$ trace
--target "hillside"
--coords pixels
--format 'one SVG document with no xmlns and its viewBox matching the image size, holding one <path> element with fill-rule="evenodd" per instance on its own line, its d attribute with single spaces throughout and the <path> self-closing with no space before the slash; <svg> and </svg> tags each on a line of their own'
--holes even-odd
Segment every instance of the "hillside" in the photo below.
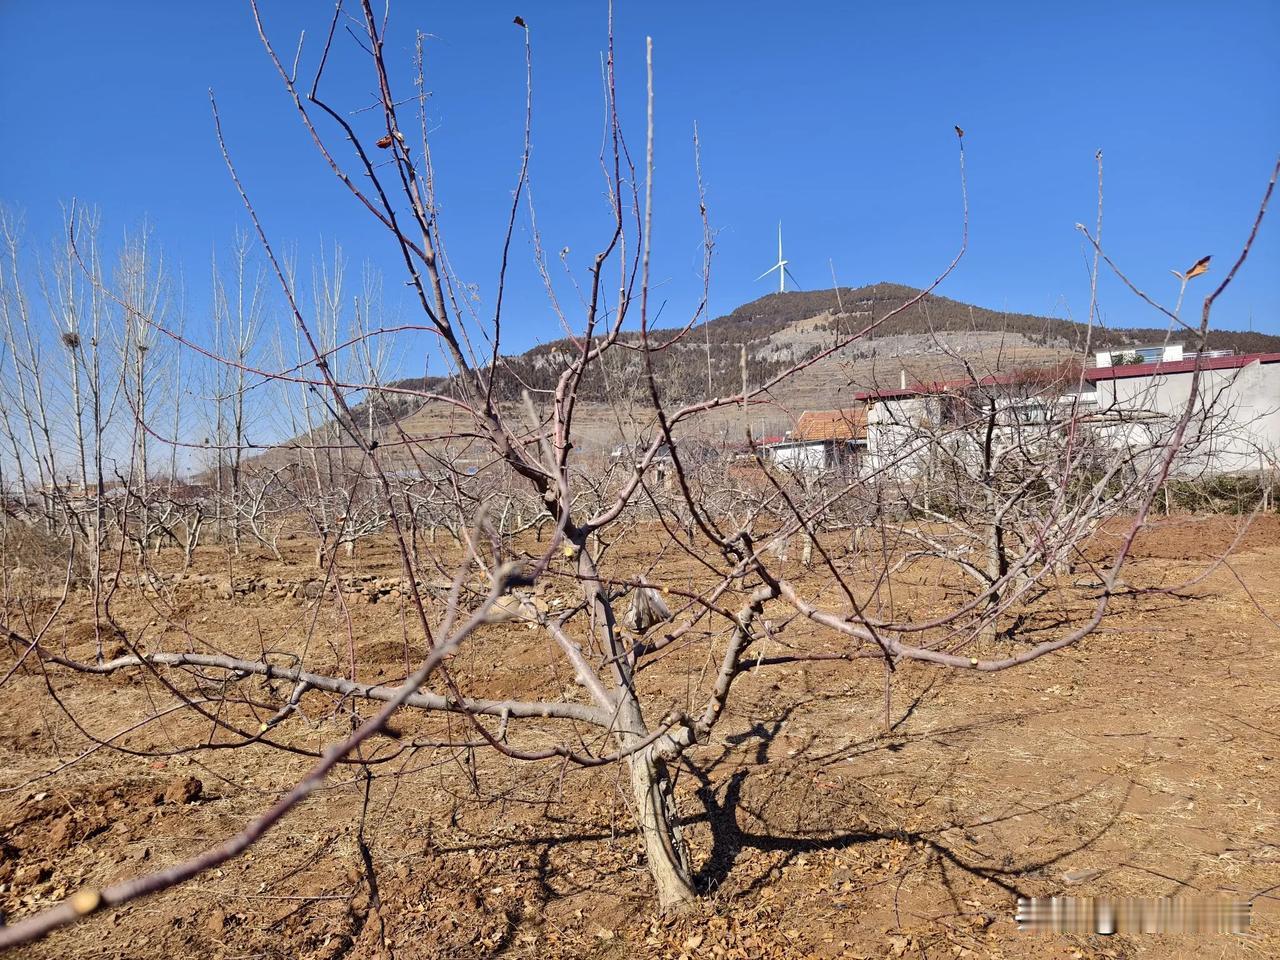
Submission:
<svg viewBox="0 0 1280 960">
<path fill-rule="evenodd" d="M 982 372 L 1055 362 L 1085 349 L 1159 341 L 1167 336 L 1163 329 L 1094 329 L 1091 339 L 1084 324 L 1057 318 L 993 310 L 932 295 L 880 325 L 862 339 L 813 364 L 771 392 L 772 407 L 752 409 L 749 419 L 756 433 L 786 430 L 802 410 L 839 405 L 843 395 L 874 387 L 896 386 L 904 376 L 911 381 L 964 374 L 965 363 Z M 916 296 L 918 289 L 880 282 L 871 286 L 773 294 L 751 301 L 689 333 L 684 340 L 652 356 L 665 403 L 678 404 L 735 392 L 741 387 L 744 346 L 749 383 L 759 385 L 797 361 L 817 355 L 851 330 L 868 326 Z M 615 350 L 587 374 L 580 393 L 587 436 L 603 444 L 616 443 L 632 430 L 632 415 L 647 423 L 647 393 L 641 356 L 633 350 Z M 516 401 L 526 388 L 535 397 L 554 388 L 556 379 L 576 351 L 570 341 L 562 338 L 500 360 L 495 394 L 504 402 Z M 400 419 L 400 427 L 413 436 L 447 430 L 444 414 L 405 397 L 383 404 L 382 420 Z M 1208 347 L 1247 352 L 1280 351 L 1280 337 L 1257 333 L 1212 331 Z M 702 424 L 702 431 L 741 433 L 743 414 L 727 411 Z M 400 380 L 395 386 L 448 392 L 449 378 Z M 670 339 L 675 330 L 655 330 L 650 341 Z M 615 408 L 631 410 L 621 427 Z M 639 335 L 627 332 L 623 340 L 636 344 Z"/>
</svg>

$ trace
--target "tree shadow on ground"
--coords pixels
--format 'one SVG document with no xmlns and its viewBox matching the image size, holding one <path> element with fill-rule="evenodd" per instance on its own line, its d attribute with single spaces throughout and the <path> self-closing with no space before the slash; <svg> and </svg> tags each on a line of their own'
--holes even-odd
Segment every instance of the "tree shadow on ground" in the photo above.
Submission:
<svg viewBox="0 0 1280 960">
<path fill-rule="evenodd" d="M 762 775 L 778 762 L 769 754 L 796 704 L 775 721 L 754 723 L 746 732 L 724 738 L 728 745 L 719 755 L 701 764 L 686 756 L 683 768 L 698 781 L 696 793 L 704 811 L 685 819 L 685 824 L 706 823 L 711 833 L 711 848 L 695 879 L 701 889 L 711 892 L 725 882 L 744 848 L 786 854 L 773 872 L 806 853 L 847 849 L 861 845 L 894 840 L 926 847 L 943 869 L 943 882 L 958 907 L 959 897 L 952 887 L 945 867 L 952 867 L 1015 896 L 1026 896 L 1022 882 L 1096 844 L 1112 829 L 1126 806 L 1133 782 L 1100 826 L 1067 847 L 1039 856 L 1032 854 L 997 864 L 977 862 L 944 839 L 949 832 L 988 827 L 1019 815 L 1045 814 L 1057 809 L 1066 810 L 1097 787 L 1088 787 L 1035 807 L 1025 807 L 1002 817 L 944 818 L 928 829 L 867 829 L 843 830 L 836 827 L 798 828 L 785 825 L 771 811 L 769 801 L 752 804 L 745 797 L 751 778 Z M 1010 721 L 1004 714 L 916 737 L 879 733 L 836 750 L 815 754 L 804 748 L 796 752 L 810 764 L 821 766 L 882 751 L 897 752 L 913 741 L 934 740 L 944 733 L 971 732 Z M 932 682 L 916 694 L 890 731 L 896 731 L 933 689 Z M 768 873 L 748 885 L 743 892 L 750 892 L 769 882 Z M 756 742 L 751 759 L 736 756 L 753 738 Z M 793 813 L 796 805 L 793 799 L 784 807 L 787 815 Z M 726 779 L 720 768 L 735 767 Z"/>
<path fill-rule="evenodd" d="M 906 703 L 890 734 L 878 733 L 837 748 L 820 748 L 816 737 L 790 741 L 787 759 L 772 756 L 791 716 L 809 704 L 807 700 L 796 701 L 770 719 L 754 719 L 746 729 L 725 736 L 717 753 L 700 762 L 687 754 L 678 770 L 696 781 L 697 806 L 680 820 L 684 828 L 705 824 L 710 834 L 710 848 L 694 877 L 698 888 L 712 893 L 727 881 L 744 850 L 783 854 L 781 862 L 736 892 L 748 895 L 771 882 L 770 877 L 802 855 L 894 841 L 927 847 L 945 890 L 959 912 L 965 912 L 951 878 L 956 870 L 1015 897 L 1026 896 L 1025 882 L 1096 844 L 1110 831 L 1125 808 L 1133 782 L 1098 827 L 1069 844 L 1043 853 L 991 854 L 987 863 L 947 838 L 952 831 L 963 835 L 1021 815 L 1043 815 L 1065 810 L 1098 788 L 1093 785 L 1035 806 L 1022 806 L 1002 816 L 942 816 L 927 828 L 843 829 L 833 815 L 826 824 L 802 825 L 782 823 L 805 801 L 821 796 L 824 812 L 856 807 L 865 816 L 892 823 L 893 810 L 877 810 L 874 796 L 841 797 L 824 792 L 815 772 L 832 764 L 885 752 L 896 753 L 914 744 L 944 742 L 946 734 L 970 734 L 1008 722 L 1023 714 L 1001 714 L 946 728 L 908 735 L 896 732 L 936 687 L 930 682 Z M 548 853 L 556 848 L 635 836 L 633 825 L 606 830 L 580 828 L 573 817 L 545 823 L 551 830 L 533 828 L 517 837 L 472 840 L 453 849 L 538 849 L 537 898 L 545 902 L 591 890 L 591 882 L 571 881 L 554 871 Z M 803 779 L 809 792 L 798 799 L 794 794 L 797 779 Z M 640 866 L 618 867 L 625 872 Z"/>
</svg>

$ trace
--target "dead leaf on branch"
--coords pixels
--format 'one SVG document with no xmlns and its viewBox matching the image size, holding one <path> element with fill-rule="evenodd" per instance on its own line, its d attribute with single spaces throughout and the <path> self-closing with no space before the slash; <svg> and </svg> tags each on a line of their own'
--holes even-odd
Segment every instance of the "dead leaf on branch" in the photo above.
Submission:
<svg viewBox="0 0 1280 960">
<path fill-rule="evenodd" d="M 1208 255 L 1201 258 L 1184 273 L 1181 273 L 1175 270 L 1170 272 L 1185 282 L 1208 271 L 1212 255 Z"/>
</svg>

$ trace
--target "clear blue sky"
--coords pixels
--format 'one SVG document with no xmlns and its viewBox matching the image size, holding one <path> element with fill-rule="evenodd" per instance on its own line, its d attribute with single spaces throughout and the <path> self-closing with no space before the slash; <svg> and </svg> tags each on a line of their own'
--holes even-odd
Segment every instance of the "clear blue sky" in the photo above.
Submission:
<svg viewBox="0 0 1280 960">
<path fill-rule="evenodd" d="M 1280 143 L 1280 3 L 1098 2 L 704 3 L 619 1 L 617 39 L 623 103 L 634 150 L 643 145 L 644 36 L 655 42 L 658 154 L 654 275 L 666 322 L 682 321 L 699 294 L 700 239 L 690 131 L 699 122 L 711 217 L 718 232 L 711 307 L 717 315 L 770 290 L 753 278 L 772 263 L 776 222 L 783 219 L 792 271 L 805 289 L 830 285 L 830 259 L 842 285 L 888 280 L 923 285 L 950 259 L 958 239 L 959 201 L 954 123 L 966 128 L 972 220 L 970 254 L 942 294 L 995 308 L 1083 317 L 1088 302 L 1085 251 L 1073 224 L 1095 218 L 1094 152 L 1104 149 L 1107 181 L 1105 245 L 1139 282 L 1172 297 L 1170 272 L 1212 252 L 1217 276 L 1240 246 Z M 367 259 L 386 271 L 389 291 L 401 289 L 389 245 L 312 151 L 258 42 L 246 3 L 196 2 L 0 3 L 0 201 L 24 213 L 34 239 L 57 234 L 61 202 L 74 196 L 100 206 L 108 238 L 149 218 L 171 261 L 181 261 L 197 314 L 210 250 L 226 243 L 245 216 L 217 153 L 206 93 L 216 90 L 234 158 L 273 238 L 305 259 L 337 240 L 356 264 Z M 414 29 L 427 30 L 434 146 L 451 260 L 490 300 L 501 232 L 518 163 L 523 105 L 523 68 L 517 12 L 531 24 L 535 59 L 534 184 L 546 246 L 583 267 L 608 227 L 596 158 L 601 138 L 600 52 L 605 42 L 605 6 L 595 2 L 396 3 L 387 52 L 408 71 Z M 1218 325 L 1280 332 L 1280 209 L 1276 206 L 1248 269 L 1220 306 Z M 558 333 L 529 264 L 527 232 L 515 244 L 520 271 L 508 316 L 514 349 Z M 329 4 L 262 0 L 268 23 L 287 57 L 305 25 L 313 58 Z M 329 87 L 346 107 L 372 102 L 373 81 L 356 57 L 338 61 Z M 1110 325 L 1152 324 L 1156 317 L 1108 283 L 1103 306 Z"/>
</svg>

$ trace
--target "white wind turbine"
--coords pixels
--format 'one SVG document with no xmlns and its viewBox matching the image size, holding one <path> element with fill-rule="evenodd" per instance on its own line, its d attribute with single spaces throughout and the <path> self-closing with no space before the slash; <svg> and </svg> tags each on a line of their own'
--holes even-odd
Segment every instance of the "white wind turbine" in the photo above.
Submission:
<svg viewBox="0 0 1280 960">
<path fill-rule="evenodd" d="M 779 293 L 785 293 L 785 278 L 790 276 L 795 284 L 795 279 L 787 268 L 788 261 L 783 257 L 782 234 L 782 225 L 780 220 L 778 227 L 778 262 L 756 278 L 757 282 L 767 276 L 775 270 L 779 272 Z"/>
</svg>

